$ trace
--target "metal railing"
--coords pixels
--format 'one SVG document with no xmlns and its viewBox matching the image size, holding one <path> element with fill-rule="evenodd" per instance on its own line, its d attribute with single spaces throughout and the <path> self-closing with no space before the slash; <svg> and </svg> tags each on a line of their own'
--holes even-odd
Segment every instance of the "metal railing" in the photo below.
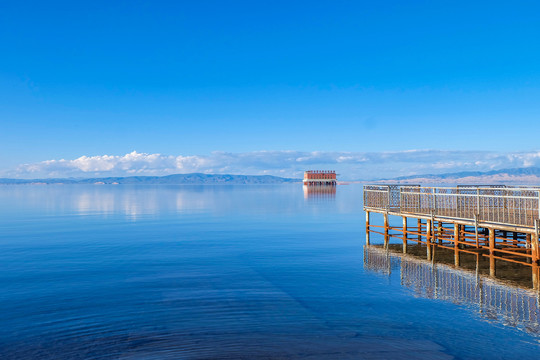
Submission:
<svg viewBox="0 0 540 360">
<path fill-rule="evenodd" d="M 364 209 L 379 210 L 418 215 L 429 215 L 452 218 L 529 227 L 534 227 L 536 219 L 540 219 L 540 187 L 492 186 L 424 187 L 416 185 L 364 185 Z"/>
</svg>

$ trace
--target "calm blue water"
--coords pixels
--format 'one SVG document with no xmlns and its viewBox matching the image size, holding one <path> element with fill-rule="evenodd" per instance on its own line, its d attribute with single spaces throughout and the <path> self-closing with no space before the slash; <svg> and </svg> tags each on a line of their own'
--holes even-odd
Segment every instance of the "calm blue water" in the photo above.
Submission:
<svg viewBox="0 0 540 360">
<path fill-rule="evenodd" d="M 506 359 L 530 357 L 540 352 L 539 337 L 532 330 L 486 316 L 460 303 L 430 298 L 401 285 L 399 272 L 384 274 L 368 269 L 364 263 L 364 222 L 361 187 L 357 185 L 339 186 L 336 195 L 328 194 L 305 197 L 300 185 L 271 186 L 0 186 L 0 359 L 306 359 L 465 358 Z"/>
</svg>

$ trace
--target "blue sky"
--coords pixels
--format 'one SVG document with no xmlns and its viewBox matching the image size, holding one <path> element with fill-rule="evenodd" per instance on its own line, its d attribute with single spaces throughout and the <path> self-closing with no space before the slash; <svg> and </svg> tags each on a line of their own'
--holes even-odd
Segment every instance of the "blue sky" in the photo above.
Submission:
<svg viewBox="0 0 540 360">
<path fill-rule="evenodd" d="M 101 163 L 95 167 L 81 166 L 72 171 L 57 166 L 60 160 L 92 159 L 93 164 L 110 156 L 126 160 L 133 151 L 158 159 L 206 159 L 205 165 L 155 168 L 140 160 L 113 169 L 116 175 L 125 173 L 158 174 L 189 171 L 294 174 L 304 169 L 306 154 L 319 160 L 309 165 L 327 168 L 337 167 L 352 178 L 364 172 L 398 176 L 418 172 L 428 173 L 535 165 L 540 131 L 540 5 L 533 1 L 293 1 L 135 1 L 49 2 L 7 1 L 0 3 L 0 175 L 20 177 L 107 174 L 111 164 Z M 396 155 L 396 160 L 386 163 L 380 160 Z M 338 162 L 339 156 L 357 160 Z M 256 159 L 245 163 L 230 159 Z M 490 162 L 489 158 L 511 160 Z M 229 164 L 221 154 L 229 154 Z"/>
</svg>

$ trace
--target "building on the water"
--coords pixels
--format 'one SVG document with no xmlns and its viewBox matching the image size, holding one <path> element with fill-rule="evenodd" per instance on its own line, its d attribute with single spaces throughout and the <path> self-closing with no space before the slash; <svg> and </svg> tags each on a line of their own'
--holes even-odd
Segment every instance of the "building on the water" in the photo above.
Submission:
<svg viewBox="0 0 540 360">
<path fill-rule="evenodd" d="M 303 184 L 309 186 L 336 186 L 337 184 L 336 172 L 328 170 L 312 170 L 304 172 L 304 177 Z"/>
</svg>

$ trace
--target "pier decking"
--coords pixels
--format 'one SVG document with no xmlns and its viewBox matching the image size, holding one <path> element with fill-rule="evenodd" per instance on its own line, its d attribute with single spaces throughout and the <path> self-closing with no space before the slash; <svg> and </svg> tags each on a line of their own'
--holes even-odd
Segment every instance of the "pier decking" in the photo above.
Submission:
<svg viewBox="0 0 540 360">
<path fill-rule="evenodd" d="M 429 261 L 437 247 L 455 249 L 455 265 L 460 266 L 460 253 L 469 253 L 490 258 L 490 274 L 495 276 L 497 259 L 531 267 L 533 288 L 538 288 L 540 280 L 539 265 L 540 188 L 498 185 L 492 186 L 423 187 L 419 185 L 364 185 L 364 209 L 366 213 L 366 244 L 370 245 L 370 233 L 383 234 L 386 247 L 391 237 L 401 239 L 403 243 L 403 253 L 407 252 L 408 241 L 426 245 L 426 256 Z M 383 215 L 383 225 L 370 224 L 370 213 L 379 213 Z M 389 226 L 389 215 L 402 217 L 402 226 Z M 414 224 L 410 224 L 412 218 Z"/>
</svg>

